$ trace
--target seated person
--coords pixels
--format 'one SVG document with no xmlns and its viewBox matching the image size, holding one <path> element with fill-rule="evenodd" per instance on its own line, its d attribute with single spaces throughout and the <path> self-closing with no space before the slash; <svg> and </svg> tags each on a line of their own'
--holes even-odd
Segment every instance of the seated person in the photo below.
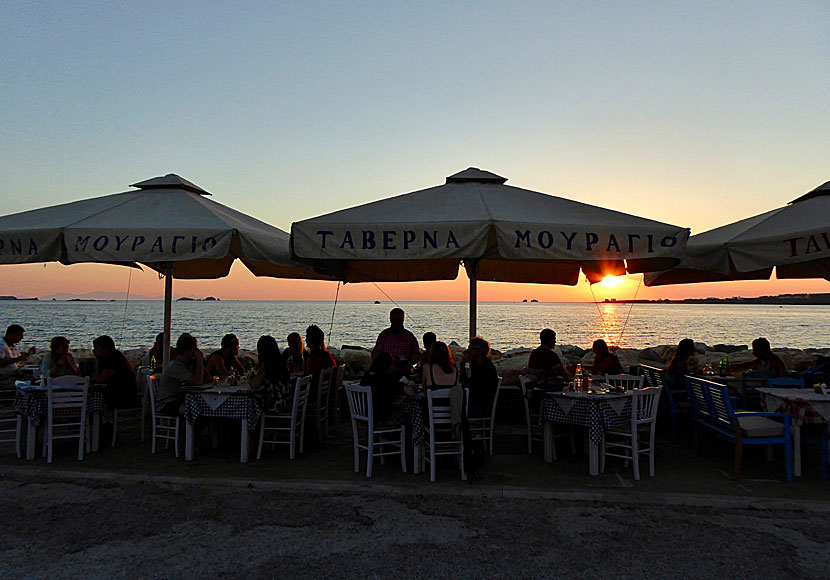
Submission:
<svg viewBox="0 0 830 580">
<path fill-rule="evenodd" d="M 245 373 L 245 369 L 238 357 L 239 351 L 239 341 L 235 334 L 227 334 L 222 338 L 221 345 L 221 349 L 211 354 L 205 363 L 207 376 L 217 376 L 221 379 L 226 378 L 233 374 L 242 375 Z"/>
<path fill-rule="evenodd" d="M 287 348 L 282 352 L 282 357 L 288 369 L 289 373 L 303 373 L 305 368 L 308 356 L 308 352 L 299 333 L 294 332 L 287 335 Z"/>
<path fill-rule="evenodd" d="M 574 376 L 566 369 L 557 353 L 553 350 L 556 342 L 556 334 L 552 329 L 546 328 L 540 332 L 540 346 L 531 352 L 528 362 L 527 368 L 528 374 L 536 375 L 537 383 L 540 387 L 553 386 L 561 382 L 561 379 L 568 380 Z"/>
<path fill-rule="evenodd" d="M 431 346 L 436 342 L 437 338 L 434 332 L 427 332 L 423 334 L 422 340 L 424 348 L 424 351 L 421 355 L 420 361 L 421 367 L 428 362 L 428 353 Z"/>
<path fill-rule="evenodd" d="M 164 333 L 159 333 L 156 337 L 154 344 L 148 352 L 148 357 L 149 365 L 155 370 L 162 370 L 163 362 L 163 351 Z M 175 347 L 171 345 L 169 356 L 169 361 L 172 361 L 177 355 Z"/>
<path fill-rule="evenodd" d="M 393 371 L 394 359 L 389 353 L 380 353 L 361 380 L 361 386 L 371 386 L 374 418 L 376 424 L 387 424 L 401 420 L 402 415 L 396 412 L 393 406 L 395 398 L 402 393 L 412 395 L 412 389 L 400 382 L 400 374 Z"/>
<path fill-rule="evenodd" d="M 752 350 L 753 354 L 756 358 L 751 360 L 739 363 L 733 363 L 729 366 L 731 371 L 742 371 L 750 369 L 757 371 L 764 376 L 774 378 L 786 376 L 788 371 L 783 361 L 771 351 L 771 347 L 769 341 L 763 337 L 755 339 L 752 343 Z"/>
<path fill-rule="evenodd" d="M 324 332 L 317 325 L 310 325 L 306 331 L 306 344 L 309 349 L 305 373 L 312 376 L 311 395 L 313 400 L 316 395 L 320 377 L 320 372 L 327 368 L 336 368 L 337 364 L 333 357 L 326 348 L 324 340 L 325 338 Z"/>
<path fill-rule="evenodd" d="M 93 353 L 97 360 L 97 374 L 89 378 L 91 383 L 105 384 L 104 398 L 109 408 L 133 408 L 138 406 L 138 393 L 135 374 L 131 364 L 123 354 L 116 349 L 113 339 L 107 335 L 101 335 L 93 341 Z"/>
<path fill-rule="evenodd" d="M 405 313 L 401 308 L 395 308 L 390 311 L 390 327 L 380 333 L 372 350 L 372 358 L 375 359 L 380 353 L 385 352 L 392 355 L 395 362 L 394 369 L 408 374 L 412 370 L 412 366 L 421 361 L 421 354 L 417 339 L 412 333 L 404 327 Z"/>
<path fill-rule="evenodd" d="M 36 351 L 36 347 L 32 347 L 26 352 L 21 354 L 17 346 L 23 339 L 24 335 L 24 330 L 22 326 L 15 324 L 11 324 L 7 329 L 5 334 L 0 342 L 0 381 L 13 385 L 14 376 L 18 368 L 23 366 Z"/>
<path fill-rule="evenodd" d="M 610 353 L 607 343 L 601 339 L 597 339 L 592 346 L 592 350 L 595 356 L 594 361 L 590 368 L 591 375 L 603 375 L 608 374 L 612 375 L 623 374 L 624 370 L 618 358 L 615 354 Z"/>
<path fill-rule="evenodd" d="M 437 341 L 430 347 L 429 356 L 429 363 L 422 368 L 422 385 L 427 389 L 455 386 L 458 382 L 458 372 L 455 366 L 451 352 L 445 342 Z"/>
<path fill-rule="evenodd" d="M 490 357 L 490 345 L 486 340 L 480 337 L 474 337 L 470 342 L 462 358 L 462 366 L 465 370 L 461 378 L 462 386 L 470 388 L 469 416 L 474 418 L 491 416 L 493 402 L 498 384 L 498 373 Z M 469 363 L 469 377 L 466 369 Z"/>
<path fill-rule="evenodd" d="M 40 362 L 41 376 L 45 378 L 55 378 L 63 376 L 79 374 L 78 368 L 72 356 L 69 352 L 69 347 L 70 341 L 65 337 L 61 336 L 57 336 L 50 340 L 50 351 L 45 354 Z"/>
<path fill-rule="evenodd" d="M 698 369 L 697 359 L 695 357 L 696 352 L 693 340 L 689 338 L 685 338 L 680 341 L 674 354 L 666 370 L 666 386 L 674 390 L 685 390 L 685 384 L 684 376 L 688 374 L 694 374 Z"/>
<path fill-rule="evenodd" d="M 257 343 L 258 363 L 255 375 L 251 381 L 251 387 L 257 394 L 261 394 L 263 410 L 275 413 L 283 413 L 291 411 L 293 400 L 293 391 L 290 380 L 289 371 L 280 352 L 277 342 L 273 336 L 261 336 Z"/>
<path fill-rule="evenodd" d="M 204 358 L 198 347 L 196 338 L 187 333 L 183 333 L 178 339 L 176 345 L 177 357 L 165 367 L 157 392 L 156 403 L 156 413 L 173 416 L 184 414 L 184 395 L 180 391 L 184 385 L 199 385 L 205 383 Z"/>
</svg>

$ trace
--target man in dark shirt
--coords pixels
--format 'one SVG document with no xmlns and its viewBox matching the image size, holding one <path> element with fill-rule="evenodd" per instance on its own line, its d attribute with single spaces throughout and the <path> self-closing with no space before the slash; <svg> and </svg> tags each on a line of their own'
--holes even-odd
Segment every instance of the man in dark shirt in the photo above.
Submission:
<svg viewBox="0 0 830 580">
<path fill-rule="evenodd" d="M 553 349 L 556 342 L 556 333 L 551 329 L 547 328 L 540 331 L 540 339 L 541 345 L 531 352 L 528 362 L 527 369 L 539 377 L 539 383 L 546 383 L 558 377 L 567 380 L 572 378 L 572 374 L 564 367 L 559 356 Z"/>
</svg>

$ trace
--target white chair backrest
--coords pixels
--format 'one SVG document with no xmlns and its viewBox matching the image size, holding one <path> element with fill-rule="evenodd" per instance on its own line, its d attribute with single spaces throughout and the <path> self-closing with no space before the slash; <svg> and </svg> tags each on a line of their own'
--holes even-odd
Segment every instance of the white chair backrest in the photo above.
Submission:
<svg viewBox="0 0 830 580">
<path fill-rule="evenodd" d="M 292 405 L 292 415 L 302 422 L 305 413 L 298 414 L 298 409 L 303 409 L 307 403 L 310 391 L 312 376 L 297 377 L 295 388 L 294 397 Z"/>
<path fill-rule="evenodd" d="M 326 399 L 332 384 L 333 373 L 337 371 L 335 367 L 330 367 L 320 371 L 319 377 L 318 392 L 322 400 Z"/>
<path fill-rule="evenodd" d="M 352 418 L 356 420 L 366 421 L 371 424 L 373 416 L 373 404 L 371 387 L 352 384 L 346 384 L 345 387 L 350 410 Z"/>
<path fill-rule="evenodd" d="M 532 378 L 528 375 L 524 374 L 519 374 L 519 382 L 520 386 L 523 396 L 527 396 L 528 388 L 528 383 L 532 382 Z"/>
<path fill-rule="evenodd" d="M 81 377 L 69 375 L 56 378 L 47 378 L 48 403 L 51 408 L 56 409 L 83 408 L 85 405 L 89 383 L 89 377 Z"/>
<path fill-rule="evenodd" d="M 651 423 L 656 417 L 660 395 L 662 391 L 662 387 L 649 387 L 640 389 L 634 391 L 632 397 L 632 425 Z"/>
<path fill-rule="evenodd" d="M 639 389 L 643 387 L 644 376 L 624 375 L 626 374 L 618 375 L 613 375 L 605 374 L 605 382 L 612 386 L 625 388 L 626 390 Z"/>
<path fill-rule="evenodd" d="M 430 421 L 435 424 L 452 424 L 452 419 L 450 405 L 450 387 L 443 389 L 427 389 L 427 395 L 428 409 Z M 469 388 L 463 388 L 464 398 L 464 412 L 467 413 L 469 409 Z"/>
<path fill-rule="evenodd" d="M 156 413 L 156 404 L 157 392 L 158 384 L 160 380 L 160 375 L 151 374 L 146 377 L 147 385 L 148 390 L 150 395 L 150 404 L 152 416 L 155 417 Z"/>
</svg>

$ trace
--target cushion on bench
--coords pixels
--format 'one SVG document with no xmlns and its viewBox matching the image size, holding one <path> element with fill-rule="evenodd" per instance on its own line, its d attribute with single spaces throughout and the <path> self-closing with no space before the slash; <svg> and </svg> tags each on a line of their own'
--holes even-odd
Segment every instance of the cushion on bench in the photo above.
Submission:
<svg viewBox="0 0 830 580">
<path fill-rule="evenodd" d="M 779 422 L 767 417 L 759 416 L 755 416 L 743 417 L 737 416 L 737 418 L 743 434 L 748 437 L 779 437 L 783 435 L 783 423 Z"/>
</svg>

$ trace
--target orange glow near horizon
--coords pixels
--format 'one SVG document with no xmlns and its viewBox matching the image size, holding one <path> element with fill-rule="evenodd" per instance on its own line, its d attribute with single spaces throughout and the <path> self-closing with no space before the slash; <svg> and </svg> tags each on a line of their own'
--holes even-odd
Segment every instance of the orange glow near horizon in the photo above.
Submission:
<svg viewBox="0 0 830 580">
<path fill-rule="evenodd" d="M 607 299 L 625 300 L 637 298 L 646 300 L 769 295 L 792 293 L 830 293 L 830 285 L 824 280 L 773 280 L 680 285 L 646 288 L 640 275 L 609 277 L 591 287 L 584 278 L 575 286 L 486 282 L 478 285 L 479 301 L 512 302 L 535 299 L 541 302 L 601 302 Z M 5 293 L 23 297 L 45 297 L 60 293 L 82 295 L 98 291 L 117 293 L 129 293 L 132 299 L 161 299 L 164 293 L 164 283 L 153 270 L 138 270 L 100 264 L 82 264 L 67 266 L 55 263 L 6 266 L 2 268 Z M 288 280 L 254 276 L 243 265 L 236 263 L 227 277 L 213 280 L 174 280 L 174 296 L 199 298 L 214 296 L 223 300 L 333 300 L 337 291 L 337 283 L 305 280 Z M 388 300 L 387 296 L 396 301 L 464 301 L 468 299 L 469 283 L 462 268 L 457 279 L 445 281 L 397 283 L 359 283 L 341 285 L 338 300 L 349 301 Z"/>
</svg>

